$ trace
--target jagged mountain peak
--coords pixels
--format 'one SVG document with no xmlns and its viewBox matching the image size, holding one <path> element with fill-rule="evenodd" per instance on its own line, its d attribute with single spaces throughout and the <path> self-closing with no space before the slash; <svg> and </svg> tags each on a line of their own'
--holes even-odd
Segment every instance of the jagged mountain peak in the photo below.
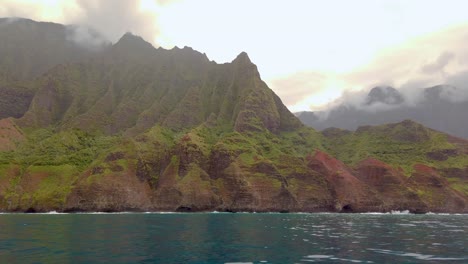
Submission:
<svg viewBox="0 0 468 264">
<path fill-rule="evenodd" d="M 184 60 L 188 60 L 192 62 L 193 63 L 208 62 L 209 60 L 206 54 L 198 51 L 189 46 L 185 46 L 182 48 L 177 47 L 179 46 L 174 46 L 171 50 L 167 50 L 173 55 L 180 59 Z M 168 51 L 164 49 L 163 49 L 161 49 L 166 51 Z"/>
<path fill-rule="evenodd" d="M 378 86 L 371 89 L 367 96 L 365 104 L 367 105 L 371 105 L 377 103 L 382 103 L 390 105 L 395 105 L 400 104 L 404 102 L 404 98 L 398 90 L 390 86 Z"/>
<path fill-rule="evenodd" d="M 242 52 L 231 62 L 234 63 L 248 63 L 248 64 L 252 63 L 247 53 L 243 51 L 244 52 Z"/>
<path fill-rule="evenodd" d="M 126 32 L 114 45 L 113 44 L 114 48 L 121 49 L 123 48 L 135 51 L 148 50 L 155 50 L 154 46 L 145 40 L 141 37 L 130 32 Z"/>
<path fill-rule="evenodd" d="M 126 32 L 119 40 L 118 42 L 125 41 L 140 41 L 147 42 L 140 36 L 136 35 L 131 32 Z"/>
<path fill-rule="evenodd" d="M 238 69 L 238 73 L 245 76 L 254 76 L 257 78 L 261 79 L 261 77 L 257 67 L 250 59 L 247 53 L 246 52 L 242 52 L 230 63 L 233 65 Z"/>
</svg>

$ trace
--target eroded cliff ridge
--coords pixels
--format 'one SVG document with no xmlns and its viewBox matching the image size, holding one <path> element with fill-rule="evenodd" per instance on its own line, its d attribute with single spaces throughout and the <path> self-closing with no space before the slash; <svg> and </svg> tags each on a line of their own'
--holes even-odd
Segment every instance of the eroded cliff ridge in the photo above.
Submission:
<svg viewBox="0 0 468 264">
<path fill-rule="evenodd" d="M 304 126 L 283 104 L 278 96 L 261 80 L 259 72 L 246 53 L 242 53 L 230 63 L 218 64 L 191 48 L 157 49 L 137 36 L 127 33 L 117 43 L 92 51 L 92 56 L 69 57 L 22 80 L 17 73 L 1 80 L 0 91 L 7 91 L 0 101 L 0 167 L 0 211 L 242 211 L 317 212 L 321 211 L 354 212 L 404 210 L 416 212 L 468 212 L 468 141 L 437 132 L 411 121 L 372 127 L 361 127 L 355 132 L 337 129 L 327 129 L 320 133 Z M 4 64 L 1 77 L 12 72 L 29 72 Z M 33 55 L 25 65 L 37 65 L 36 59 Z M 8 25 L 0 25 L 0 32 Z"/>
</svg>

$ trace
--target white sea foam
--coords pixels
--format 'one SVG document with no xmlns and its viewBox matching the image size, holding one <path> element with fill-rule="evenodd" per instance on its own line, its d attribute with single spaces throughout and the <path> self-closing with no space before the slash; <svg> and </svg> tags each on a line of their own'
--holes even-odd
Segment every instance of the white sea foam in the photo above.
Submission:
<svg viewBox="0 0 468 264">
<path fill-rule="evenodd" d="M 47 212 L 31 213 L 16 213 L 18 214 L 35 215 L 63 215 L 68 214 L 70 213 L 66 213 L 54 211 L 49 211 L 51 212 Z"/>
<path fill-rule="evenodd" d="M 394 214 L 398 214 L 396 215 L 403 214 L 410 214 L 409 210 L 397 211 L 399 210 L 393 210 L 389 213 Z"/>
<path fill-rule="evenodd" d="M 69 214 L 67 213 L 59 212 L 55 211 L 51 211 L 45 214 Z"/>
</svg>

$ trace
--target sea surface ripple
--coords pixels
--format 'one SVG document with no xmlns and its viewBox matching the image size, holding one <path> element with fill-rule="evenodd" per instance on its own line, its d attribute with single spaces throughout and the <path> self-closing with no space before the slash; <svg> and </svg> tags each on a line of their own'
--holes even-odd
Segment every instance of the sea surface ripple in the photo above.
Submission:
<svg viewBox="0 0 468 264">
<path fill-rule="evenodd" d="M 50 213 L 52 214 L 0 214 L 0 263 L 468 263 L 468 215 L 444 215 L 430 214 L 424 215 L 396 214 L 288 214 L 206 213 L 177 214 L 173 213 L 67 214 Z"/>
</svg>

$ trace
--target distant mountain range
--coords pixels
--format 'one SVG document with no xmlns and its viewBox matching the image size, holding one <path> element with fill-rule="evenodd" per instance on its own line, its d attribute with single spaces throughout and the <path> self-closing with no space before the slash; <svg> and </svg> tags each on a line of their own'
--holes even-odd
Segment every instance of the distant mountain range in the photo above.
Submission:
<svg viewBox="0 0 468 264">
<path fill-rule="evenodd" d="M 302 112 L 296 113 L 296 116 L 305 124 L 316 129 L 321 130 L 332 127 L 351 130 L 356 130 L 359 126 L 372 125 L 377 125 L 394 122 L 400 122 L 406 119 L 411 119 L 433 129 L 464 138 L 468 138 L 468 101 L 461 101 L 453 100 L 452 95 L 456 94 L 457 87 L 446 85 L 437 85 L 423 90 L 416 102 L 406 102 L 404 97 L 399 91 L 392 87 L 376 87 L 371 89 L 360 105 L 355 105 L 343 103 L 326 111 L 312 112 Z M 379 105 L 378 109 L 372 106 Z"/>
<path fill-rule="evenodd" d="M 246 53 L 241 53 L 230 63 L 218 64 L 208 59 L 206 55 L 187 47 L 168 50 L 154 47 L 140 37 L 127 33 L 115 44 L 108 43 L 92 30 L 16 18 L 0 20 L 0 211 L 40 212 L 45 211 L 199 211 L 352 212 L 407 210 L 414 212 L 468 212 L 468 141 L 439 132 L 409 120 L 391 124 L 361 127 L 355 132 L 335 128 L 319 132 L 305 126 L 284 105 L 281 100 L 260 78 L 259 72 Z M 404 99 L 389 87 L 372 91 L 365 103 L 370 106 L 377 103 L 398 104 Z"/>
</svg>

